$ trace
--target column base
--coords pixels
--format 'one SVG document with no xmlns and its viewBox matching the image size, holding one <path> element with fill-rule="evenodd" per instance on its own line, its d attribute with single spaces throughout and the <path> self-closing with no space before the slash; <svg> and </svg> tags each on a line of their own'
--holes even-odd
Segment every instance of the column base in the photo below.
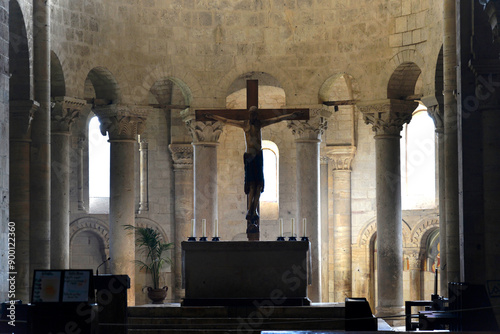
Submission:
<svg viewBox="0 0 500 334">
<path fill-rule="evenodd" d="M 383 318 L 386 323 L 393 327 L 396 326 L 405 326 L 405 311 L 404 306 L 398 306 L 385 306 L 381 307 L 381 306 L 376 307 L 376 316 L 379 318 Z"/>
</svg>

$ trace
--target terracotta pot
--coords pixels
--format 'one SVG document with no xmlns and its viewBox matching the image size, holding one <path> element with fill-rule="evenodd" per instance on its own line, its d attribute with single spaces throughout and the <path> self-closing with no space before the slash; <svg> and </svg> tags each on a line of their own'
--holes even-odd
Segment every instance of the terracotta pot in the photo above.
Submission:
<svg viewBox="0 0 500 334">
<path fill-rule="evenodd" d="M 158 289 L 154 289 L 150 287 L 149 286 L 147 290 L 148 292 L 148 298 L 151 299 L 152 303 L 155 304 L 162 304 L 165 299 L 167 295 L 168 288 L 169 287 L 165 286 L 162 288 Z"/>
</svg>

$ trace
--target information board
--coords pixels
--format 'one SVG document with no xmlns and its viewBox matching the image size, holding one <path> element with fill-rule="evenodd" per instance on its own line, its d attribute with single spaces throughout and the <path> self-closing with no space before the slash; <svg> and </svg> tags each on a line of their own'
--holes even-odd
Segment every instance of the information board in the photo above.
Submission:
<svg viewBox="0 0 500 334">
<path fill-rule="evenodd" d="M 92 302 L 94 298 L 93 277 L 93 272 L 90 270 L 35 270 L 33 280 L 32 303 L 59 302 Z"/>
</svg>

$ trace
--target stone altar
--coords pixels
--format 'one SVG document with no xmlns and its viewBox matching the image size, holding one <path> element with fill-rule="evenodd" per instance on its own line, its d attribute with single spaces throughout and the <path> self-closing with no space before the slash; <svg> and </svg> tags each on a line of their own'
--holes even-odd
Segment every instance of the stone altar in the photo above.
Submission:
<svg viewBox="0 0 500 334">
<path fill-rule="evenodd" d="M 181 305 L 186 306 L 261 306 L 310 305 L 310 301 L 307 297 L 307 291 L 309 267 L 309 242 L 301 241 L 245 242 L 222 241 L 218 242 L 182 242 L 183 285 L 185 289 L 185 298 Z"/>
</svg>

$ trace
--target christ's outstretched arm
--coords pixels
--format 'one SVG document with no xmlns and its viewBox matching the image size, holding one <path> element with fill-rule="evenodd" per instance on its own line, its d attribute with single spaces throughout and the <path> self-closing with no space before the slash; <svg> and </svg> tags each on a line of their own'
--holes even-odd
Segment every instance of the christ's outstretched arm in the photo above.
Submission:
<svg viewBox="0 0 500 334">
<path fill-rule="evenodd" d="M 211 119 L 232 125 L 238 127 L 243 128 L 244 126 L 244 121 L 240 121 L 227 118 L 218 115 L 210 114 L 212 113 L 207 113 L 203 115 L 205 116 L 204 117 L 208 119 Z"/>
<path fill-rule="evenodd" d="M 284 120 L 291 120 L 295 119 L 301 115 L 302 115 L 303 112 L 301 111 L 297 111 L 290 114 L 287 114 L 278 116 L 264 120 L 261 121 L 261 126 L 264 127 L 272 124 L 277 123 Z"/>
</svg>

